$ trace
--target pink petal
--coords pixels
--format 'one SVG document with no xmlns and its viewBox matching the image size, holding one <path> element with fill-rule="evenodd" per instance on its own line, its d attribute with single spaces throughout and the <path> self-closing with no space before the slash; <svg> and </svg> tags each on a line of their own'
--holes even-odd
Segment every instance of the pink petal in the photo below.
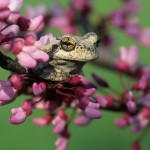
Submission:
<svg viewBox="0 0 150 150">
<path fill-rule="evenodd" d="M 30 26 L 28 29 L 29 31 L 33 31 L 37 30 L 43 21 L 43 16 L 37 16 L 39 17 L 35 17 L 33 20 L 32 18 Z"/>
<path fill-rule="evenodd" d="M 17 55 L 18 61 L 22 66 L 29 68 L 33 68 L 37 65 L 36 64 L 35 58 L 34 60 L 28 53 L 24 52 L 21 52 Z"/>
<path fill-rule="evenodd" d="M 13 34 L 13 36 L 16 36 L 19 32 L 19 27 L 16 25 L 11 25 L 8 27 L 3 31 L 1 32 L 4 34 Z"/>
<path fill-rule="evenodd" d="M 75 124 L 80 126 L 84 126 L 89 124 L 91 120 L 91 119 L 85 116 L 80 116 L 74 120 Z"/>
<path fill-rule="evenodd" d="M 40 62 L 47 62 L 49 59 L 49 55 L 43 51 L 39 50 L 34 51 L 36 52 L 31 53 L 31 56 L 35 59 Z"/>
<path fill-rule="evenodd" d="M 7 8 L 5 9 L 0 10 L 0 20 L 4 20 L 8 18 L 10 14 L 10 10 Z"/>
<path fill-rule="evenodd" d="M 38 50 L 35 46 L 24 46 L 22 49 L 22 51 L 27 53 L 30 54 Z"/>
<path fill-rule="evenodd" d="M 98 109 L 95 109 L 87 107 L 85 110 L 85 115 L 90 118 L 93 119 L 97 119 L 102 117 L 102 115 Z"/>
<path fill-rule="evenodd" d="M 11 101 L 15 98 L 16 92 L 16 90 L 11 87 L 6 87 L 0 90 L 0 101 Z"/>
<path fill-rule="evenodd" d="M 19 12 L 11 12 L 11 13 L 7 19 L 8 22 L 14 24 L 16 24 L 18 19 L 19 19 L 20 15 L 21 16 Z"/>
<path fill-rule="evenodd" d="M 89 88 L 91 89 L 86 89 L 86 92 L 85 90 L 84 95 L 89 96 L 93 95 L 96 91 L 96 89 L 94 88 Z"/>
<path fill-rule="evenodd" d="M 48 34 L 46 35 L 41 37 L 40 40 L 35 43 L 35 46 L 39 48 L 41 48 L 41 47 L 46 45 L 49 44 L 50 44 L 50 43 L 54 38 L 52 34 Z"/>
<path fill-rule="evenodd" d="M 66 123 L 64 120 L 61 120 L 56 124 L 54 126 L 53 132 L 56 134 L 59 134 L 60 133 L 64 130 Z M 53 121 L 52 123 L 54 123 Z"/>
<path fill-rule="evenodd" d="M 43 91 L 42 87 L 39 85 L 41 84 L 33 83 L 32 88 L 34 95 L 36 95 L 36 96 L 41 94 Z"/>
<path fill-rule="evenodd" d="M 0 9 L 6 8 L 8 5 L 10 0 L 0 0 Z"/>
<path fill-rule="evenodd" d="M 17 113 L 11 117 L 10 118 L 10 123 L 13 124 L 19 124 L 23 123 L 26 119 L 26 114 L 23 112 L 19 112 Z"/>
<path fill-rule="evenodd" d="M 120 50 L 120 56 L 121 60 L 125 61 L 125 63 L 128 57 L 127 49 L 125 47 L 121 47 Z"/>
<path fill-rule="evenodd" d="M 8 6 L 11 11 L 15 11 L 19 10 L 22 5 L 24 0 L 10 0 L 10 2 L 9 6 Z"/>
<path fill-rule="evenodd" d="M 135 64 L 138 60 L 138 50 L 136 46 L 137 45 L 132 45 L 129 50 L 128 55 L 128 62 L 131 66 L 135 65 Z"/>
<path fill-rule="evenodd" d="M 139 39 L 139 41 L 143 46 L 150 47 L 150 30 L 148 27 L 147 29 L 143 29 L 140 34 Z"/>
<path fill-rule="evenodd" d="M 59 138 L 58 138 L 55 144 L 56 146 L 56 150 L 66 150 L 67 148 L 68 139 L 61 137 Z"/>
</svg>

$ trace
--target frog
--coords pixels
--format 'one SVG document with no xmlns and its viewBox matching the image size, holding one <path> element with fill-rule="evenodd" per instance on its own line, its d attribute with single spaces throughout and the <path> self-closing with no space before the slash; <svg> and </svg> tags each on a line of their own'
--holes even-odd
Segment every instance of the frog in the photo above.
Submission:
<svg viewBox="0 0 150 150">
<path fill-rule="evenodd" d="M 86 34 L 82 37 L 80 37 L 68 34 L 60 36 L 56 36 L 55 40 L 53 41 L 49 44 L 42 47 L 41 48 L 42 51 L 46 52 L 49 56 L 49 61 L 45 63 L 38 63 L 36 67 L 32 70 L 33 73 L 39 77 L 45 80 L 57 82 L 64 81 L 68 81 L 71 77 L 72 76 L 80 73 L 82 68 L 85 63 L 93 60 L 97 59 L 99 55 L 97 50 L 98 44 L 99 43 L 98 36 L 93 32 L 91 32 Z"/>
</svg>

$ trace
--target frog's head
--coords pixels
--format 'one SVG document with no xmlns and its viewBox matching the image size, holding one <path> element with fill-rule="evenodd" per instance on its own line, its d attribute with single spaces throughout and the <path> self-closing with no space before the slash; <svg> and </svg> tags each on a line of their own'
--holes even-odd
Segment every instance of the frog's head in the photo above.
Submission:
<svg viewBox="0 0 150 150">
<path fill-rule="evenodd" d="M 34 74 L 36 74 L 40 77 L 49 80 L 53 81 L 57 81 L 68 80 L 70 76 L 70 75 L 79 74 L 83 65 L 87 62 L 95 59 L 98 58 L 97 45 L 98 47 L 98 38 L 96 34 L 94 33 L 89 33 L 82 37 L 79 37 L 71 35 L 66 35 L 58 37 L 57 37 L 47 45 L 41 47 L 41 50 L 45 51 L 49 56 L 50 57 L 49 62 L 43 63 L 38 63 L 37 67 L 33 70 Z"/>
<path fill-rule="evenodd" d="M 97 35 L 94 33 L 89 33 L 82 37 L 78 37 L 69 35 L 65 35 L 61 37 L 57 38 L 60 40 L 60 44 L 59 42 L 58 47 L 53 57 L 55 59 L 71 60 L 76 61 L 81 61 L 86 62 L 98 58 L 98 53 L 97 49 L 98 43 L 99 42 L 98 39 Z"/>
</svg>

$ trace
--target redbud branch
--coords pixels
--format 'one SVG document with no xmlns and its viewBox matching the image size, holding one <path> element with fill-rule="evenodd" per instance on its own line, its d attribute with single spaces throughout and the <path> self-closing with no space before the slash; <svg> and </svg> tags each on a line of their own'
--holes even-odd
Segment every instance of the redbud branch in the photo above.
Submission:
<svg viewBox="0 0 150 150">
<path fill-rule="evenodd" d="M 128 111 L 128 110 L 124 104 L 123 106 L 123 104 L 118 102 L 114 102 L 111 107 L 103 108 L 105 107 L 100 107 L 100 110 L 104 110 L 109 111 L 121 113 L 122 112 L 129 113 L 127 114 L 133 115 L 137 114 L 141 109 L 143 106 L 143 105 L 139 103 L 137 104 L 137 108 L 136 112 L 133 113 Z"/>
<path fill-rule="evenodd" d="M 4 69 L 14 72 L 18 74 L 24 74 L 28 72 L 28 70 L 22 66 L 20 64 L 9 57 L 4 55 L 4 54 L 0 52 L 0 67 L 2 67 Z"/>
<path fill-rule="evenodd" d="M 116 68 L 116 63 L 119 59 L 119 58 L 113 51 L 105 49 L 104 47 L 104 49 L 100 47 L 99 49 L 98 47 L 99 54 L 99 58 L 92 62 L 94 64 L 98 66 L 103 67 L 106 69 L 108 69 L 114 71 L 118 71 Z M 122 72 L 122 73 L 127 75 L 131 77 L 132 77 L 136 78 L 135 77 L 134 71 L 140 66 L 141 66 L 141 64 L 137 64 L 139 65 L 135 66 L 134 70 L 126 72 Z"/>
</svg>

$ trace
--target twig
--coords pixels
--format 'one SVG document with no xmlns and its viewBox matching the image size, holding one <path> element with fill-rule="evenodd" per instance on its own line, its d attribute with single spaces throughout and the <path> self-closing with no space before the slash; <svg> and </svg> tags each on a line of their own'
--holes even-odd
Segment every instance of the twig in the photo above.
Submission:
<svg viewBox="0 0 150 150">
<path fill-rule="evenodd" d="M 0 67 L 2 67 L 4 69 L 14 72 L 18 74 L 23 74 L 28 73 L 28 70 L 24 67 L 20 65 L 20 64 L 9 57 L 4 55 L 1 51 L 0 54 Z"/>
</svg>

